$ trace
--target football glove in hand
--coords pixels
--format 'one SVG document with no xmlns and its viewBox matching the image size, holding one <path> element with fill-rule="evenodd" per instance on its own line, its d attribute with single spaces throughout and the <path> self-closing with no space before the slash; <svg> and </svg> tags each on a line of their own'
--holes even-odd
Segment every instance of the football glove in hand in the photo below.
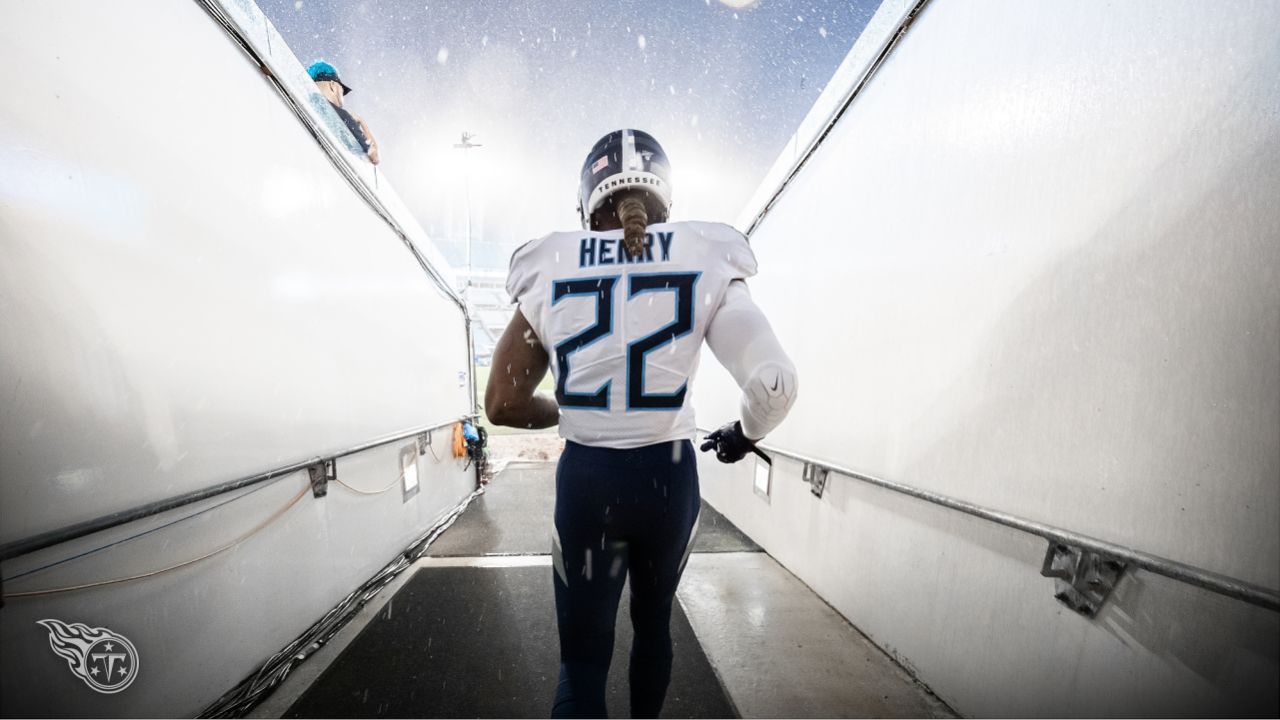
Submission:
<svg viewBox="0 0 1280 720">
<path fill-rule="evenodd" d="M 726 464 L 730 464 L 740 461 L 749 452 L 754 452 L 771 465 L 771 458 L 757 447 L 743 432 L 741 422 L 736 421 L 727 424 L 707 435 L 704 442 L 699 448 L 703 451 L 709 451 L 714 449 L 717 459 Z"/>
</svg>

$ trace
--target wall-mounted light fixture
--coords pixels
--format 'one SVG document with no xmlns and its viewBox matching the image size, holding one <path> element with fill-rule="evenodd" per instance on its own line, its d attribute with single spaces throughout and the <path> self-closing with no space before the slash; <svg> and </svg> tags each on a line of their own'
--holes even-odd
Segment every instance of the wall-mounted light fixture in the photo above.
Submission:
<svg viewBox="0 0 1280 720">
<path fill-rule="evenodd" d="M 771 474 L 772 466 L 759 458 L 755 458 L 755 463 L 753 484 L 755 493 L 767 501 L 770 499 L 771 479 Z"/>
</svg>

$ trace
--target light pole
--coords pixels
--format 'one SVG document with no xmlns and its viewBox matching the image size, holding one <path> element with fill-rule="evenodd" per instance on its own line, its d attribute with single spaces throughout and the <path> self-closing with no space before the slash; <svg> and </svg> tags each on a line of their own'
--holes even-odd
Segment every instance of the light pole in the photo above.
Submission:
<svg viewBox="0 0 1280 720">
<path fill-rule="evenodd" d="M 469 187 L 469 151 L 474 148 L 482 147 L 482 144 L 471 142 L 475 134 L 464 131 L 461 134 L 461 142 L 453 144 L 455 149 L 461 149 L 464 154 L 464 180 L 466 211 L 466 258 L 467 266 L 466 285 L 464 289 L 464 297 L 472 282 L 472 242 L 471 211 Z"/>
</svg>

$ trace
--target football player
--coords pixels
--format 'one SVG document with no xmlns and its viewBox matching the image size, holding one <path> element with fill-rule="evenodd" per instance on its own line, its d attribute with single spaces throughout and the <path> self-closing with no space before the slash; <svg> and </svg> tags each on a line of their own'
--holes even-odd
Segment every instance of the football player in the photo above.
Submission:
<svg viewBox="0 0 1280 720">
<path fill-rule="evenodd" d="M 672 199 L 668 159 L 656 140 L 642 131 L 626 129 L 609 133 L 592 147 L 582 168 L 579 205 L 584 230 L 553 233 L 524 245 L 512 255 L 507 289 L 519 307 L 495 349 L 484 403 L 491 422 L 525 429 L 558 426 L 567 443 L 557 469 L 552 551 L 561 664 L 553 717 L 606 717 L 605 686 L 612 652 L 617 608 L 625 578 L 630 575 L 634 640 L 629 667 L 632 717 L 657 717 L 670 679 L 672 652 L 669 625 L 675 592 L 695 535 L 700 499 L 692 440 L 696 434 L 691 385 L 704 339 L 741 388 L 741 418 L 708 435 L 703 447 L 728 464 L 739 460 L 784 419 L 797 394 L 796 371 L 743 282 L 756 273 L 756 260 L 743 233 L 721 223 L 667 221 Z M 549 367 L 555 379 L 555 397 L 534 391 Z"/>
</svg>

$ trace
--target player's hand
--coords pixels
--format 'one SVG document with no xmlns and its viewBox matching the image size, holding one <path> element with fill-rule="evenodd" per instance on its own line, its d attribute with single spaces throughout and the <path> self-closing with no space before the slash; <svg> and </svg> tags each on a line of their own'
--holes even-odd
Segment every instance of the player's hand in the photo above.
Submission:
<svg viewBox="0 0 1280 720">
<path fill-rule="evenodd" d="M 724 463 L 730 464 L 740 461 L 749 452 L 755 452 L 767 461 L 771 462 L 770 458 L 758 449 L 753 442 L 744 435 L 740 421 L 734 421 L 707 435 L 704 442 L 699 448 L 703 451 L 715 450 L 717 459 Z"/>
</svg>

